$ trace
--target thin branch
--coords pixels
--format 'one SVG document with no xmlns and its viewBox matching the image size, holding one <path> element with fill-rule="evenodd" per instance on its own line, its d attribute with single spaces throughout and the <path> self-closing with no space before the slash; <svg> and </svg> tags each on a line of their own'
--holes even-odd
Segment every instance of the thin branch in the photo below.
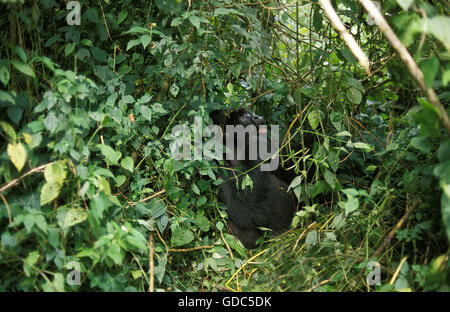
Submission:
<svg viewBox="0 0 450 312">
<path fill-rule="evenodd" d="M 43 171 L 46 167 L 53 164 L 55 162 L 50 162 L 52 163 L 45 164 L 34 168 L 29 171 L 21 176 L 17 178 L 12 180 L 0 188 L 0 193 L 2 193 L 19 182 L 25 177 L 34 173 Z"/>
<path fill-rule="evenodd" d="M 330 1 L 331 0 L 319 0 L 319 3 L 321 6 L 334 29 L 336 30 L 360 63 L 368 75 L 371 75 L 369 59 L 367 57 L 351 34 L 347 30 L 335 11 Z"/>
<path fill-rule="evenodd" d="M 397 52 L 405 65 L 407 66 L 408 70 L 425 94 L 428 100 L 436 110 L 442 122 L 448 133 L 450 133 L 450 121 L 447 113 L 433 89 L 428 87 L 424 81 L 424 77 L 422 72 L 407 49 L 396 35 L 381 13 L 378 10 L 370 0 L 358 0 L 365 9 L 372 17 L 383 34 Z"/>
<path fill-rule="evenodd" d="M 153 253 L 154 255 L 153 238 L 153 234 L 150 234 L 149 243 L 149 275 L 150 281 L 149 285 L 148 292 L 154 292 L 154 260 Z"/>
</svg>

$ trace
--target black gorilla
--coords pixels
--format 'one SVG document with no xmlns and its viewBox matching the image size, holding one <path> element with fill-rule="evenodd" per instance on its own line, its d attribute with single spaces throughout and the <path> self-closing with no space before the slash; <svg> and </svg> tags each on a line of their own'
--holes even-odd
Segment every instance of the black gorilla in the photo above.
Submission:
<svg viewBox="0 0 450 312">
<path fill-rule="evenodd" d="M 277 177 L 274 171 L 261 171 L 259 165 L 262 160 L 259 156 L 253 161 L 248 154 L 249 141 L 251 133 L 245 138 L 245 149 L 234 140 L 234 155 L 229 159 L 225 161 L 226 170 L 219 169 L 220 176 L 224 181 L 220 188 L 219 199 L 226 204 L 231 232 L 239 239 L 246 248 L 254 248 L 257 239 L 261 234 L 259 227 L 270 228 L 275 236 L 289 229 L 292 218 L 296 210 L 296 199 L 292 192 L 287 191 L 288 185 Z M 231 139 L 226 130 L 226 125 L 241 125 L 245 127 L 252 124 L 259 130 L 255 133 L 259 137 L 261 131 L 259 127 L 265 122 L 263 118 L 243 109 L 227 112 L 223 110 L 215 111 L 210 114 L 214 124 L 221 126 L 225 141 Z M 252 178 L 253 186 L 242 190 L 241 186 L 245 176 L 244 172 Z M 237 155 L 245 156 L 243 160 L 238 160 Z M 267 144 L 266 140 L 261 140 L 259 144 Z M 244 149 L 246 154 L 241 155 Z"/>
</svg>

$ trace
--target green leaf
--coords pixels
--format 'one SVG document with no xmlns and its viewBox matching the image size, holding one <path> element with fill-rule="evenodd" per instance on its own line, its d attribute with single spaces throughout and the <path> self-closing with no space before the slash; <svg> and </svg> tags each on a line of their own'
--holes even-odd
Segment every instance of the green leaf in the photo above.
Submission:
<svg viewBox="0 0 450 312">
<path fill-rule="evenodd" d="M 66 210 L 62 210 L 58 212 L 58 223 L 63 230 L 73 226 L 86 220 L 88 216 L 88 212 L 86 210 L 79 208 L 73 208 Z"/>
<path fill-rule="evenodd" d="M 56 199 L 59 194 L 60 190 L 60 185 L 53 183 L 45 183 L 41 190 L 40 196 L 41 206 L 51 202 L 55 199 Z"/>
<path fill-rule="evenodd" d="M 432 34 L 434 36 L 446 47 L 447 51 L 450 51 L 450 17 L 446 16 L 436 16 L 429 19 L 428 20 L 428 32 Z"/>
<path fill-rule="evenodd" d="M 152 40 L 152 37 L 150 35 L 146 34 L 142 36 L 141 37 L 141 41 L 144 48 L 145 49 Z"/>
<path fill-rule="evenodd" d="M 60 186 L 63 184 L 67 174 L 66 170 L 66 166 L 59 162 L 58 162 L 46 167 L 44 171 L 44 175 L 46 182 L 50 183 L 50 184 L 54 183 Z"/>
<path fill-rule="evenodd" d="M 151 122 L 152 116 L 152 110 L 148 107 L 144 105 L 142 105 L 139 110 L 143 118 L 150 122 Z"/>
<path fill-rule="evenodd" d="M 425 153 L 426 154 L 431 152 L 432 147 L 428 137 L 416 137 L 410 140 L 411 145 L 423 153 Z"/>
<path fill-rule="evenodd" d="M 316 89 L 315 89 L 311 86 L 303 86 L 302 88 L 301 86 L 300 92 L 304 94 L 309 97 L 313 98 L 316 94 L 317 93 Z"/>
<path fill-rule="evenodd" d="M 74 42 L 66 44 L 65 49 L 65 56 L 67 56 L 71 54 L 75 48 L 76 44 L 77 43 Z"/>
<path fill-rule="evenodd" d="M 106 54 L 103 50 L 95 46 L 94 45 L 91 49 L 91 53 L 95 60 L 101 63 L 107 62 L 106 61 L 107 56 Z"/>
<path fill-rule="evenodd" d="M 172 96 L 176 97 L 179 91 L 179 87 L 174 83 L 170 88 L 170 90 L 169 90 L 172 95 Z"/>
<path fill-rule="evenodd" d="M 326 181 L 329 186 L 333 189 L 335 188 L 336 182 L 335 184 L 336 179 L 335 175 L 329 170 L 326 170 L 324 174 L 325 181 Z"/>
<path fill-rule="evenodd" d="M 121 167 L 131 172 L 133 172 L 134 166 L 134 162 L 132 158 L 128 156 L 121 161 Z"/>
<path fill-rule="evenodd" d="M 123 264 L 122 262 L 125 255 L 123 251 L 122 251 L 118 242 L 115 241 L 114 240 L 107 251 L 107 254 L 109 258 L 111 258 L 116 265 L 119 265 Z"/>
<path fill-rule="evenodd" d="M 30 276 L 32 271 L 32 267 L 38 262 L 40 256 L 38 251 L 33 251 L 29 253 L 27 257 L 24 261 L 23 264 L 23 268 L 26 276 Z"/>
<path fill-rule="evenodd" d="M 8 66 L 6 65 L 7 63 L 5 64 L 1 64 L 0 67 L 0 81 L 5 85 L 3 86 L 7 86 L 9 82 L 10 78 L 10 72 Z"/>
<path fill-rule="evenodd" d="M 35 75 L 33 69 L 27 64 L 23 63 L 13 60 L 11 62 L 15 68 L 19 71 L 24 74 L 32 77 L 35 78 Z"/>
<path fill-rule="evenodd" d="M 346 136 L 350 137 L 352 136 L 350 132 L 346 131 L 342 131 L 338 133 L 337 132 L 336 136 Z"/>
<path fill-rule="evenodd" d="M 320 115 L 318 111 L 317 110 L 313 110 L 309 112 L 307 117 L 309 125 L 311 126 L 312 130 L 315 130 L 319 124 L 320 122 Z"/>
<path fill-rule="evenodd" d="M 128 15 L 128 11 L 124 9 L 120 12 L 119 13 L 117 19 L 117 23 L 119 24 L 124 21 L 127 17 Z"/>
<path fill-rule="evenodd" d="M 409 11 L 408 10 L 414 1 L 415 0 L 397 0 L 397 2 L 401 8 L 405 11 Z"/>
<path fill-rule="evenodd" d="M 127 31 L 122 33 L 122 35 L 127 34 L 151 34 L 152 32 L 147 28 L 146 28 L 139 26 L 134 26 Z"/>
<path fill-rule="evenodd" d="M 105 157 L 105 161 L 109 164 L 112 165 L 116 165 L 118 164 L 118 160 L 121 158 L 122 154 L 121 152 L 116 151 L 109 146 L 110 145 L 100 144 L 95 145 L 97 146 Z"/>
<path fill-rule="evenodd" d="M 439 63 L 438 58 L 434 57 L 425 60 L 420 63 L 420 67 L 423 73 L 425 82 L 428 87 L 432 87 L 432 85 L 439 70 Z"/>
<path fill-rule="evenodd" d="M 374 148 L 375 147 L 371 145 L 363 142 L 355 142 L 357 143 L 353 143 L 353 147 L 358 149 L 362 149 L 365 152 L 369 152 L 373 150 Z"/>
<path fill-rule="evenodd" d="M 441 198 L 441 208 L 442 220 L 445 227 L 445 230 L 447 235 L 447 239 L 450 240 L 450 184 L 445 183 L 441 182 L 443 190 L 443 192 Z"/>
<path fill-rule="evenodd" d="M 178 18 L 174 18 L 171 22 L 171 27 L 176 27 L 182 24 L 184 20 L 184 19 L 177 17 Z"/>
<path fill-rule="evenodd" d="M 191 242 L 194 238 L 193 232 L 186 228 L 176 227 L 175 228 L 172 232 L 171 242 L 172 246 L 182 246 L 187 244 Z"/>
<path fill-rule="evenodd" d="M 359 199 L 357 198 L 352 197 L 350 198 L 349 198 L 347 202 L 346 202 L 344 207 L 345 211 L 345 216 L 347 216 L 354 211 L 358 209 L 359 205 Z"/>
<path fill-rule="evenodd" d="M 346 95 L 348 100 L 353 103 L 356 104 L 360 104 L 362 100 L 362 95 L 361 91 L 356 88 L 352 87 L 351 88 L 347 90 Z"/>
<path fill-rule="evenodd" d="M 19 172 L 22 170 L 25 164 L 27 156 L 27 153 L 22 143 L 17 143 L 15 144 L 8 144 L 7 149 L 7 153 L 11 161 Z"/>
<path fill-rule="evenodd" d="M 198 16 L 192 15 L 190 16 L 188 17 L 190 18 L 188 18 L 192 25 L 196 27 L 198 30 L 200 27 L 200 20 Z"/>
<path fill-rule="evenodd" d="M 317 230 L 312 230 L 314 231 L 309 232 L 306 237 L 305 239 L 306 247 L 309 248 L 318 242 L 318 235 Z"/>
<path fill-rule="evenodd" d="M 116 187 L 120 187 L 126 180 L 126 176 L 122 175 L 120 175 L 115 178 Z"/>
<path fill-rule="evenodd" d="M 3 129 L 8 136 L 11 140 L 16 141 L 17 136 L 15 131 L 13 127 L 7 123 L 2 121 L 0 121 L 0 124 Z"/>
<path fill-rule="evenodd" d="M 14 52 L 18 55 L 22 62 L 26 63 L 27 61 L 27 56 L 24 50 L 19 46 L 15 46 L 14 48 Z"/>
<path fill-rule="evenodd" d="M 137 249 L 141 251 L 145 251 L 147 250 L 147 246 L 145 241 L 143 241 L 140 239 L 134 236 L 129 235 L 129 236 L 126 237 L 126 241 L 131 245 L 137 248 Z"/>
</svg>

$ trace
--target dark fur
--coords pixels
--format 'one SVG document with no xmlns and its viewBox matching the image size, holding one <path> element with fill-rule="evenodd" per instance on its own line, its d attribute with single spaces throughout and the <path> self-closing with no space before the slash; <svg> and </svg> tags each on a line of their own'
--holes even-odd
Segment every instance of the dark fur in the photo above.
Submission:
<svg viewBox="0 0 450 312">
<path fill-rule="evenodd" d="M 249 170 L 257 165 L 262 160 L 234 160 L 229 161 L 225 161 L 228 168 L 233 170 L 220 170 L 220 177 L 225 181 L 221 186 L 219 195 L 219 199 L 225 203 L 229 218 L 229 224 L 231 231 L 242 243 L 247 248 L 254 248 L 257 240 L 261 233 L 258 227 L 263 227 L 272 229 L 274 235 L 278 235 L 289 229 L 291 221 L 296 209 L 296 203 L 295 196 L 287 192 L 288 185 L 277 177 L 273 172 L 262 171 L 257 167 L 247 173 L 253 181 L 253 188 L 248 187 L 244 190 L 241 189 L 242 182 L 244 175 L 239 175 L 239 173 Z M 225 111 L 215 111 L 210 114 L 214 122 L 219 125 L 224 129 L 226 124 L 233 125 L 242 124 L 244 127 L 250 124 L 258 126 L 264 123 L 264 119 L 259 116 L 245 110 L 241 109 L 227 114 Z M 238 180 L 238 187 L 235 185 Z M 235 176 L 239 176 L 236 180 Z"/>
</svg>

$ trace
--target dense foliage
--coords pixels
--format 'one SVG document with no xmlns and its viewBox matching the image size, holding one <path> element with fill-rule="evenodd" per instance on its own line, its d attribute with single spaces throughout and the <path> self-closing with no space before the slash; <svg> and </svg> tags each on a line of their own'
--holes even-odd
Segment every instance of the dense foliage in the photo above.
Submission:
<svg viewBox="0 0 450 312">
<path fill-rule="evenodd" d="M 373 75 L 368 76 L 326 18 L 317 1 L 281 1 L 81 0 L 81 25 L 73 25 L 72 13 L 61 0 L 2 0 L 1 6 L 0 93 L 0 290 L 44 291 L 144 291 L 151 290 L 238 291 L 449 290 L 450 188 L 450 140 L 435 111 L 414 82 L 405 66 L 356 0 L 333 0 L 334 8 L 370 60 Z M 290 231 L 279 237 L 261 239 L 258 249 L 247 251 L 227 230 L 226 208 L 217 200 L 217 164 L 206 160 L 174 160 L 170 153 L 173 126 L 184 124 L 194 129 L 194 116 L 202 117 L 203 127 L 210 123 L 209 112 L 218 108 L 235 108 L 248 104 L 270 124 L 279 124 L 283 137 L 282 160 L 294 159 L 297 178 L 290 184 L 301 202 Z M 379 2 L 388 21 L 423 71 L 427 85 L 435 90 L 445 108 L 450 100 L 449 8 L 447 1 L 388 0 Z M 381 281 L 369 287 L 366 280 L 371 259 L 380 262 Z M 81 281 L 72 282 L 79 270 Z M 290 148 L 299 142 L 301 149 Z"/>
</svg>

